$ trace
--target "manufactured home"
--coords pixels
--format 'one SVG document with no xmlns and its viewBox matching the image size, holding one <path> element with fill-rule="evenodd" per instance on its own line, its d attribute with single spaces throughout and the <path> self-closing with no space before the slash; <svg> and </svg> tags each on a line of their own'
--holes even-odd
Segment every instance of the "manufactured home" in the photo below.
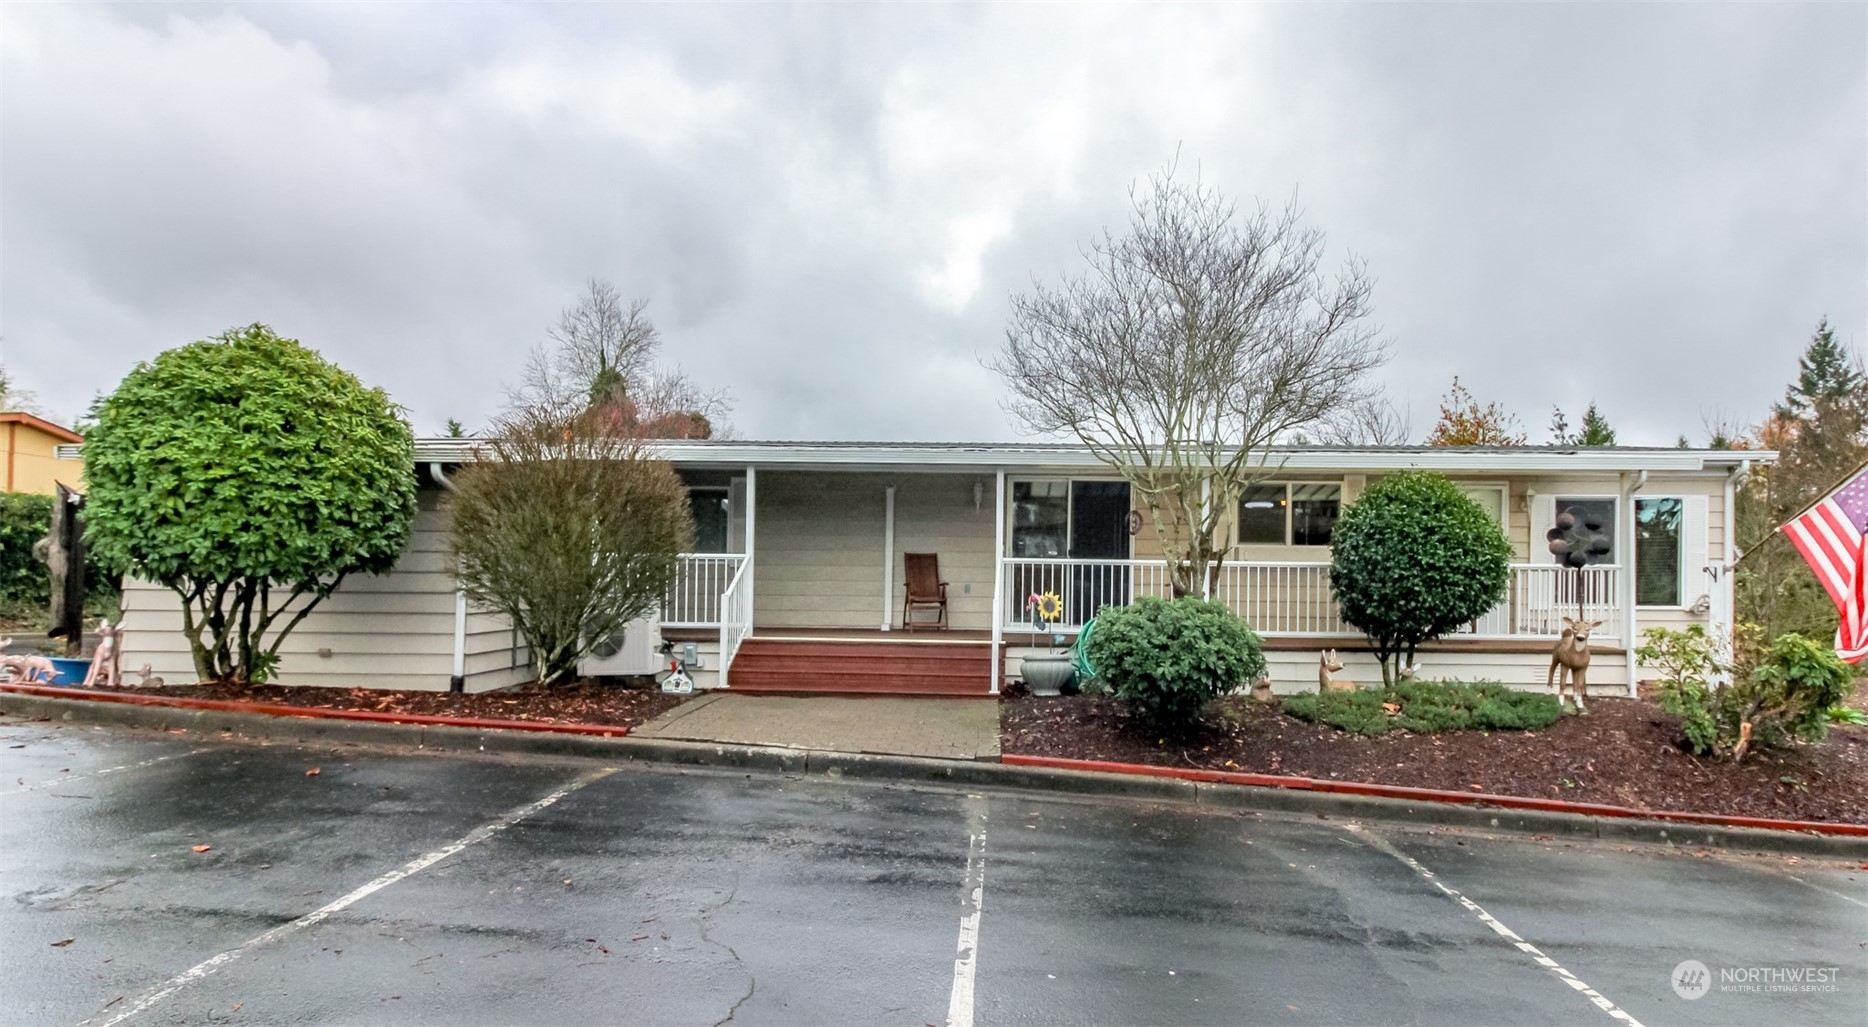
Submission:
<svg viewBox="0 0 1868 1027">
<path fill-rule="evenodd" d="M 1169 592 L 1169 565 L 1129 486 L 1082 447 L 1069 445 L 679 441 L 655 444 L 689 487 L 696 539 L 654 623 L 634 625 L 591 662 L 592 673 L 649 669 L 662 641 L 693 657 L 696 686 L 744 691 L 863 691 L 990 696 L 1018 677 L 1026 654 L 1053 651 L 1103 606 Z M 1264 637 L 1278 690 L 1314 687 L 1319 649 L 1339 649 L 1354 680 L 1380 679 L 1363 637 L 1340 619 L 1329 589 L 1330 536 L 1337 517 L 1372 479 L 1408 467 L 1444 473 L 1495 517 L 1513 547 L 1509 588 L 1494 609 L 1419 653 L 1423 676 L 1541 686 L 1564 615 L 1598 620 L 1591 684 L 1620 691 L 1642 676 L 1629 645 L 1647 627 L 1730 623 L 1734 488 L 1765 453 L 1721 450 L 1528 447 L 1294 447 L 1270 451 L 1271 478 L 1248 489 L 1223 527 L 1231 548 L 1212 591 Z M 302 623 L 285 645 L 279 676 L 287 683 L 481 691 L 529 680 L 528 655 L 503 615 L 476 609 L 455 591 L 445 554 L 447 476 L 477 456 L 473 439 L 423 439 L 416 446 L 422 501 L 410 547 L 392 574 L 353 578 Z M 124 591 L 127 667 L 149 664 L 172 682 L 193 677 L 174 596 L 158 586 L 130 581 Z M 1590 566 L 1560 568 L 1543 539 L 1563 514 L 1599 528 Z M 1047 591 L 1062 598 L 1062 621 L 1035 629 L 1026 600 Z"/>
</svg>

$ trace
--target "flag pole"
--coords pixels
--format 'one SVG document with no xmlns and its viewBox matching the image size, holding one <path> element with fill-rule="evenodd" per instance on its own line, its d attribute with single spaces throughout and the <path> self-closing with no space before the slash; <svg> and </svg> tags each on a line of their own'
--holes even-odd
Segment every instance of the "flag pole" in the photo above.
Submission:
<svg viewBox="0 0 1868 1027">
<path fill-rule="evenodd" d="M 1784 526 L 1794 522 L 1799 519 L 1840 490 L 1842 486 L 1864 471 L 1868 471 L 1868 460 L 1848 472 L 1793 515 L 1774 527 L 1766 539 L 1783 531 Z M 1759 545 L 1743 550 L 1731 566 L 1733 571 L 1754 553 L 1762 549 L 1762 540 Z"/>
</svg>

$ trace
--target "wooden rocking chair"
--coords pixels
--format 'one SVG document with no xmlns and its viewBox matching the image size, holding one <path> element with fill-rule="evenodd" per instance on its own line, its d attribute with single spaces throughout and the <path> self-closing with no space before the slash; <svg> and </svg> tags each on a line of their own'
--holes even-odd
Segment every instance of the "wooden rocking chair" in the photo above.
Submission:
<svg viewBox="0 0 1868 1027">
<path fill-rule="evenodd" d="M 905 553 L 904 557 L 905 593 L 902 625 L 905 631 L 930 626 L 943 630 L 948 627 L 946 582 L 940 580 L 937 554 L 923 553 Z M 931 608 L 938 612 L 935 621 L 917 623 L 914 619 L 915 611 Z"/>
</svg>

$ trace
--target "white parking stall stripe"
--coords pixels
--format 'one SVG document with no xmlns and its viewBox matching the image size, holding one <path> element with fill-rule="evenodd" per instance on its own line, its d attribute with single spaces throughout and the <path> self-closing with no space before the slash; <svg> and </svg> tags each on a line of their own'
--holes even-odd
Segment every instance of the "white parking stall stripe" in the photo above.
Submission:
<svg viewBox="0 0 1868 1027">
<path fill-rule="evenodd" d="M 974 1027 L 974 987 L 977 962 L 980 923 L 983 910 L 984 863 L 987 821 L 987 803 L 982 795 L 968 795 L 966 802 L 970 825 L 968 854 L 962 895 L 963 913 L 960 923 L 947 1023 L 947 1027 Z"/>
<path fill-rule="evenodd" d="M 1567 985 L 1584 996 L 1613 1019 L 1630 1027 L 1642 1027 L 1641 1023 L 1626 1011 L 1620 1008 L 1498 920 L 1476 903 L 1438 879 L 1434 873 L 1381 838 L 1359 825 L 1345 825 L 1345 829 L 1405 864 L 1473 914 L 1500 936 L 1512 942 L 1517 949 L 1532 957 L 1535 962 L 1549 970 Z"/>
<path fill-rule="evenodd" d="M 511 811 L 499 819 L 481 826 L 451 843 L 424 855 L 363 885 L 334 901 L 299 918 L 271 929 L 233 949 L 219 953 L 173 978 L 97 1027 L 113 1027 L 147 1010 L 190 983 L 205 978 L 250 950 L 312 926 L 374 894 L 510 827 L 547 808 L 573 792 L 615 772 L 614 768 L 606 768 L 585 775 L 540 799 Z"/>
</svg>

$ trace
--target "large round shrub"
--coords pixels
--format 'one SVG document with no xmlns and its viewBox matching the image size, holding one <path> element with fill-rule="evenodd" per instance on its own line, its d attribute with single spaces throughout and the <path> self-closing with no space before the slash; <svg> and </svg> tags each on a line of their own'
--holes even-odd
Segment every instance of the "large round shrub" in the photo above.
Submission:
<svg viewBox="0 0 1868 1027">
<path fill-rule="evenodd" d="M 1394 684 L 1394 657 L 1404 656 L 1411 665 L 1417 647 L 1485 614 L 1506 595 L 1511 547 L 1489 513 L 1442 475 L 1405 470 L 1379 479 L 1345 510 L 1332 533 L 1331 586 L 1344 620 L 1368 634 L 1382 665 L 1385 684 Z"/>
<path fill-rule="evenodd" d="M 1262 675 L 1266 667 L 1260 637 L 1222 603 L 1189 597 L 1171 601 L 1146 596 L 1130 606 L 1105 608 L 1097 617 L 1086 655 L 1113 692 L 1154 728 L 1180 732 L 1192 727 L 1206 702 Z"/>
<path fill-rule="evenodd" d="M 387 396 L 298 343 L 257 324 L 165 352 L 133 369 L 101 406 L 83 447 L 89 491 L 85 511 L 88 544 L 100 564 L 168 586 L 182 597 L 185 630 L 202 680 L 264 681 L 276 663 L 279 645 L 294 626 L 351 573 L 389 571 L 407 543 L 416 501 L 412 431 Z"/>
</svg>

